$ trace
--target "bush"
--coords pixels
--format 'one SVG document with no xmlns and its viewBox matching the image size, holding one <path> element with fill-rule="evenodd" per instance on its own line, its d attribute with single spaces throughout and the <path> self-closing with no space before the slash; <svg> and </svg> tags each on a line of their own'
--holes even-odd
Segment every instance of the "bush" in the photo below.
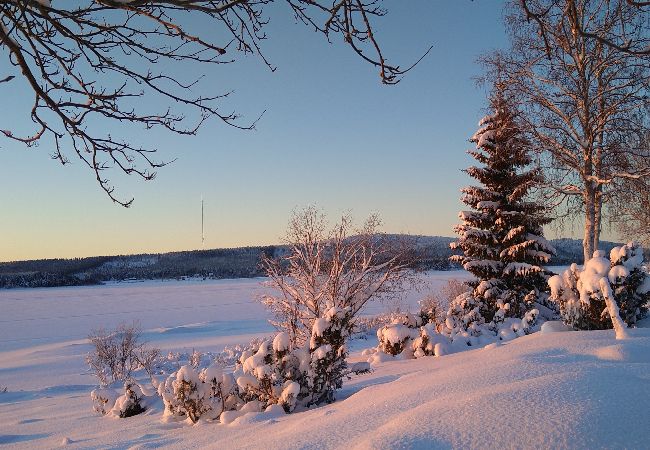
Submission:
<svg viewBox="0 0 650 450">
<path fill-rule="evenodd" d="M 99 388 L 91 391 L 91 400 L 93 404 L 93 410 L 98 413 L 105 415 L 109 413 L 112 410 L 119 395 L 114 389 L 104 388 Z"/>
<path fill-rule="evenodd" d="M 125 383 L 124 388 L 124 394 L 116 399 L 114 406 L 111 413 L 121 418 L 126 418 L 140 414 L 146 410 L 146 407 L 142 405 L 142 402 L 144 395 L 139 385 L 135 383 Z"/>
<path fill-rule="evenodd" d="M 405 350 L 411 348 L 411 344 L 418 334 L 418 328 L 422 325 L 422 321 L 420 317 L 407 314 L 395 320 L 392 324 L 386 325 L 377 330 L 377 335 L 379 342 L 378 348 L 384 353 L 395 356 L 400 354 Z"/>
<path fill-rule="evenodd" d="M 604 280 L 610 286 L 616 303 L 619 309 L 621 318 L 628 326 L 635 326 L 636 322 L 647 314 L 650 297 L 650 277 L 643 269 L 643 251 L 635 242 L 623 246 L 613 248 L 610 253 L 610 259 L 605 258 L 603 251 L 595 251 L 592 259 L 587 262 L 582 271 L 574 264 L 562 274 L 552 277 L 548 282 L 551 289 L 551 299 L 558 303 L 563 321 L 572 328 L 583 330 L 606 329 L 612 328 L 612 322 L 600 281 Z"/>
<path fill-rule="evenodd" d="M 307 407 L 318 404 L 334 402 L 335 391 L 340 388 L 347 370 L 347 351 L 346 342 L 352 327 L 350 309 L 332 307 L 325 312 L 324 316 L 315 320 L 307 348 L 291 348 L 290 335 L 284 332 L 278 334 L 273 341 L 265 341 L 254 351 L 245 352 L 235 373 L 243 400 L 249 403 L 258 402 L 261 409 L 280 404 L 287 413 L 299 406 Z"/>
<path fill-rule="evenodd" d="M 215 420 L 225 411 L 235 409 L 243 404 L 239 396 L 232 374 L 224 374 L 221 368 L 216 365 L 212 365 L 198 372 L 190 365 L 184 365 L 158 385 L 158 393 L 163 400 L 166 416 L 186 417 L 194 424 L 201 418 Z"/>
<path fill-rule="evenodd" d="M 627 245 L 611 249 L 610 258 L 612 267 L 609 272 L 609 279 L 614 295 L 619 306 L 622 320 L 630 326 L 635 326 L 638 321 L 647 315 L 650 298 L 650 276 L 644 269 L 644 261 L 643 248 L 636 243 L 628 243 Z"/>
<path fill-rule="evenodd" d="M 260 407 L 265 408 L 271 405 L 278 404 L 282 406 L 286 412 L 292 412 L 297 405 L 298 399 L 306 398 L 308 391 L 307 374 L 309 370 L 309 352 L 299 349 L 289 351 L 289 335 L 285 332 L 280 332 L 271 343 L 271 341 L 263 341 L 256 351 L 243 353 L 240 366 L 236 372 L 237 380 L 243 400 L 248 402 L 255 401 L 260 402 Z"/>
<path fill-rule="evenodd" d="M 636 243 L 629 244 L 613 248 L 610 253 L 610 259 L 605 258 L 603 251 L 594 251 L 594 257 L 587 261 L 582 271 L 574 264 L 562 274 L 552 277 L 548 282 L 551 289 L 551 299 L 558 303 L 563 322 L 577 330 L 600 330 L 612 328 L 612 322 L 601 285 L 601 279 L 610 285 L 615 301 L 619 308 L 621 319 L 629 326 L 635 326 L 637 321 L 647 315 L 650 298 L 650 277 L 643 269 L 643 251 Z"/>
<path fill-rule="evenodd" d="M 446 318 L 446 313 L 452 301 L 462 294 L 470 291 L 471 289 L 466 283 L 458 279 L 449 279 L 445 285 L 437 292 L 431 293 L 419 302 L 420 308 L 420 316 L 424 324 L 433 323 L 438 327 L 442 325 Z"/>
<path fill-rule="evenodd" d="M 152 376 L 152 367 L 160 352 L 156 349 L 148 348 L 141 338 L 141 331 L 137 323 L 130 324 L 121 324 L 113 331 L 107 331 L 103 328 L 93 331 L 88 337 L 94 349 L 86 356 L 85 360 L 98 379 L 101 386 L 106 386 L 117 381 L 124 382 L 130 381 L 135 370 L 143 369 Z"/>
<path fill-rule="evenodd" d="M 110 415 L 121 418 L 125 418 L 137 415 L 145 411 L 147 406 L 144 403 L 145 396 L 140 385 L 134 382 L 127 382 L 123 384 L 124 393 L 121 396 L 115 388 L 106 387 L 96 389 L 91 392 L 91 398 L 93 405 L 93 410 L 103 415 Z"/>
<path fill-rule="evenodd" d="M 449 338 L 437 332 L 434 323 L 424 325 L 420 329 L 420 335 L 414 340 L 412 345 L 414 357 L 419 358 L 425 356 L 442 356 L 449 353 L 449 345 L 451 342 Z"/>
</svg>

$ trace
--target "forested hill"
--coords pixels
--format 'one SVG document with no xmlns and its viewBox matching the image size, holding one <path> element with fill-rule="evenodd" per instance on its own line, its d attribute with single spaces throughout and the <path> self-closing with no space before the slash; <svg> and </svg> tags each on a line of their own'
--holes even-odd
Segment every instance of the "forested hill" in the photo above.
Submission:
<svg viewBox="0 0 650 450">
<path fill-rule="evenodd" d="M 166 253 L 119 256 L 108 256 L 66 259 L 51 259 L 0 263 L 0 288 L 67 286 L 97 284 L 111 280 L 150 279 L 170 279 L 188 277 L 219 278 L 249 278 L 263 275 L 259 263 L 262 255 L 276 256 L 283 251 L 284 246 L 261 246 L 226 249 L 198 250 Z M 421 267 L 425 269 L 447 270 L 457 268 L 447 260 L 451 254 L 449 244 L 455 238 L 434 236 L 411 236 L 395 235 L 395 238 L 412 240 L 421 261 Z M 582 244 L 580 240 L 560 239 L 551 241 L 558 251 L 558 256 L 551 261 L 551 265 L 562 265 L 582 261 Z M 601 249 L 608 252 L 617 244 L 609 242 L 601 242 Z"/>
</svg>

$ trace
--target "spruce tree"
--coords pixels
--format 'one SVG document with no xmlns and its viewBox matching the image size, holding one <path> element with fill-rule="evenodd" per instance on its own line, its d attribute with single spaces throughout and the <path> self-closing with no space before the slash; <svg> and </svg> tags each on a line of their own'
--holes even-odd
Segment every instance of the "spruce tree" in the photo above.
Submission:
<svg viewBox="0 0 650 450">
<path fill-rule="evenodd" d="M 481 185 L 462 188 L 462 200 L 472 210 L 459 212 L 461 223 L 454 228 L 459 237 L 451 246 L 462 251 L 462 255 L 455 255 L 450 258 L 477 277 L 471 284 L 475 301 L 465 303 L 475 309 L 478 302 L 480 316 L 488 323 L 504 317 L 522 317 L 545 287 L 546 274 L 541 265 L 547 262 L 555 251 L 543 236 L 542 226 L 551 221 L 544 214 L 545 208 L 526 199 L 531 188 L 542 180 L 539 169 L 530 168 L 532 161 L 528 151 L 529 146 L 517 125 L 516 115 L 502 94 L 497 90 L 490 100 L 491 113 L 479 122 L 479 128 L 470 141 L 476 144 L 476 149 L 467 152 L 481 165 L 463 170 Z"/>
</svg>

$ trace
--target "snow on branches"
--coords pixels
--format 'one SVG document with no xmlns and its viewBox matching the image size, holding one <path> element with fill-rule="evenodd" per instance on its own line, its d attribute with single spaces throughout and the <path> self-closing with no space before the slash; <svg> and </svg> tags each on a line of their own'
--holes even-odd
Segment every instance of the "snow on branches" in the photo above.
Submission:
<svg viewBox="0 0 650 450">
<path fill-rule="evenodd" d="M 290 220 L 286 240 L 289 250 L 278 258 L 264 257 L 262 264 L 270 280 L 268 284 L 277 293 L 262 297 L 262 303 L 270 309 L 277 318 L 271 323 L 280 330 L 287 332 L 292 345 L 301 345 L 308 341 L 314 323 L 333 307 L 350 309 L 349 333 L 354 324 L 353 319 L 370 300 L 381 298 L 386 299 L 400 294 L 406 285 L 415 281 L 412 268 L 415 260 L 411 247 L 396 237 L 384 235 L 378 232 L 381 221 L 377 215 L 371 215 L 360 229 L 354 230 L 351 217 L 345 214 L 329 233 L 326 228 L 324 214 L 315 207 L 309 207 L 295 213 Z"/>
<path fill-rule="evenodd" d="M 575 264 L 561 274 L 551 277 L 548 282 L 551 289 L 551 299 L 558 303 L 564 323 L 574 328 L 587 330 L 598 329 L 621 328 L 623 323 L 629 326 L 635 326 L 636 322 L 647 314 L 650 297 L 650 276 L 643 268 L 643 250 L 637 243 L 629 243 L 623 246 L 613 248 L 610 253 L 610 259 L 605 258 L 603 251 L 596 251 L 591 259 L 587 262 L 582 270 Z M 617 329 L 617 336 L 621 333 Z"/>
</svg>

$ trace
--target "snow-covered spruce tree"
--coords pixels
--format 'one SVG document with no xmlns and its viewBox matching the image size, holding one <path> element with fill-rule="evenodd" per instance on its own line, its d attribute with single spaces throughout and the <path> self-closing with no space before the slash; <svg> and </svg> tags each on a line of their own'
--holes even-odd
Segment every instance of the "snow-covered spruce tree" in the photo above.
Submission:
<svg viewBox="0 0 650 450">
<path fill-rule="evenodd" d="M 473 292 L 459 296 L 450 306 L 451 325 L 466 328 L 475 323 L 497 323 L 507 317 L 522 318 L 538 298 L 540 291 L 545 289 L 547 275 L 541 265 L 547 262 L 555 251 L 543 236 L 542 226 L 550 222 L 542 206 L 526 200 L 530 188 L 540 181 L 541 175 L 537 168 L 530 169 L 531 161 L 528 151 L 529 146 L 519 130 L 514 110 L 510 106 L 498 89 L 490 100 L 492 113 L 480 121 L 478 130 L 471 140 L 477 148 L 468 152 L 481 165 L 470 167 L 464 171 L 481 184 L 462 188 L 462 201 L 472 209 L 458 214 L 462 221 L 454 230 L 461 236 L 450 247 L 463 251 L 461 255 L 451 256 L 452 261 L 459 263 L 476 277 L 475 281 L 470 282 Z"/>
</svg>

